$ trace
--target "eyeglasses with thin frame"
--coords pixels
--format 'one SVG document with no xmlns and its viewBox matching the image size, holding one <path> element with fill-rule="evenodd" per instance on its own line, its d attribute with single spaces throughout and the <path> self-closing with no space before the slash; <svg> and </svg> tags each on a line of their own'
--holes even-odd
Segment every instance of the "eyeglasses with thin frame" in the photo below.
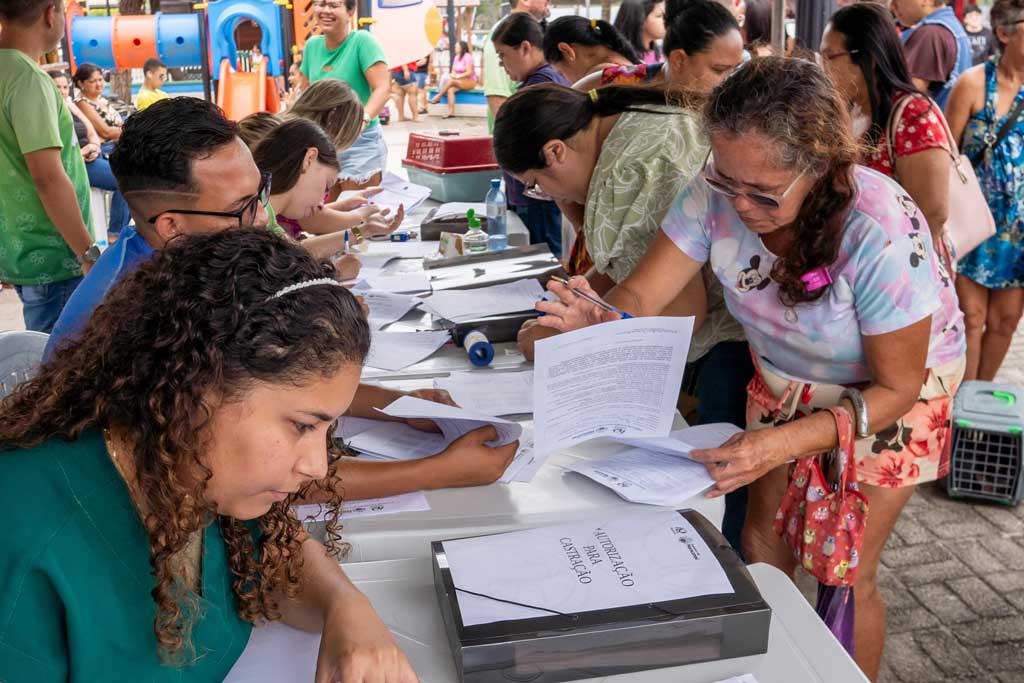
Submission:
<svg viewBox="0 0 1024 683">
<path fill-rule="evenodd" d="M 168 213 L 229 218 L 235 218 L 238 222 L 238 227 L 247 227 L 253 224 L 260 204 L 266 207 L 269 201 L 271 189 L 271 174 L 263 173 L 257 193 L 248 200 L 238 212 L 220 212 L 189 209 L 168 209 L 147 219 L 147 223 L 154 224 L 163 215 Z"/>
<path fill-rule="evenodd" d="M 844 56 L 853 56 L 859 53 L 859 50 L 854 49 L 854 50 L 843 51 L 832 53 L 822 51 L 820 54 L 825 60 L 829 61 L 833 61 Z"/>
<path fill-rule="evenodd" d="M 715 173 L 713 164 L 709 158 L 701 172 L 701 176 L 710 189 L 731 199 L 735 199 L 742 196 L 758 206 L 770 210 L 776 210 L 780 208 L 786 198 L 792 191 L 800 179 L 805 175 L 806 171 L 801 171 L 793 180 L 783 193 L 776 195 L 760 192 L 749 192 L 737 190 L 729 185 Z"/>
<path fill-rule="evenodd" d="M 534 182 L 524 188 L 523 195 L 528 198 L 540 201 L 552 201 L 552 197 L 543 190 L 538 183 Z"/>
</svg>

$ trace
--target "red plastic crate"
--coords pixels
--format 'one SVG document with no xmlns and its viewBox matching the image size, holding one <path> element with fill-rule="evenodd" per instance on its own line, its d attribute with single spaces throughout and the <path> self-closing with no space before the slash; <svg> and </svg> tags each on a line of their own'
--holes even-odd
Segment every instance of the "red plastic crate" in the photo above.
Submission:
<svg viewBox="0 0 1024 683">
<path fill-rule="evenodd" d="M 452 172 L 456 169 L 463 170 L 489 168 L 498 168 L 493 152 L 492 138 L 488 136 L 435 135 L 419 133 L 410 133 L 408 142 L 407 153 L 404 163 L 435 172 Z"/>
</svg>

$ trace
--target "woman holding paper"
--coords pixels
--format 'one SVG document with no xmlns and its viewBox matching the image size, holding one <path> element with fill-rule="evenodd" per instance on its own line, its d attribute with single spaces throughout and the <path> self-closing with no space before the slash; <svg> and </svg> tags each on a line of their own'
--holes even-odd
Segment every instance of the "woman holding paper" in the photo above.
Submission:
<svg viewBox="0 0 1024 683">
<path fill-rule="evenodd" d="M 747 561 L 766 561 L 792 573 L 796 562 L 772 527 L 787 486 L 789 459 L 837 447 L 836 423 L 824 408 L 836 405 L 844 386 L 860 387 L 866 402 L 870 436 L 856 441 L 859 485 L 871 504 L 856 584 L 856 661 L 870 678 L 877 678 L 885 630 L 885 608 L 875 580 L 880 553 L 915 485 L 943 476 L 949 465 L 945 449 L 951 398 L 962 378 L 965 366 L 963 327 L 955 291 L 931 246 L 931 236 L 917 207 L 900 187 L 880 174 L 855 165 L 860 151 L 852 135 L 847 107 L 818 66 L 805 61 L 770 57 L 748 62 L 715 91 L 704 109 L 714 160 L 676 198 L 654 243 L 632 274 L 604 297 L 610 303 L 634 315 L 658 315 L 707 262 L 724 287 L 729 310 L 744 326 L 758 368 L 748 402 L 748 430 L 715 449 L 696 453 L 718 484 L 709 495 L 718 496 L 750 483 L 750 505 L 743 538 Z M 564 331 L 616 318 L 555 284 L 560 301 L 537 304 L 546 314 L 538 324 Z M 575 278 L 569 286 L 589 292 L 585 278 Z"/>
<path fill-rule="evenodd" d="M 329 504 L 327 546 L 312 540 L 289 508 L 304 493 L 339 487 L 339 453 L 331 438 L 334 421 L 350 407 L 370 341 L 369 329 L 354 297 L 333 279 L 333 269 L 297 246 L 258 229 L 233 230 L 175 240 L 111 290 L 75 344 L 62 345 L 36 376 L 0 404 L 0 492 L 9 516 L 0 533 L 0 581 L 11 589 L 0 594 L 0 679 L 7 681 L 222 681 L 245 647 L 253 624 L 278 619 L 296 628 L 323 632 L 315 680 L 414 682 L 417 678 L 389 631 L 337 563 L 339 499 Z"/>
</svg>

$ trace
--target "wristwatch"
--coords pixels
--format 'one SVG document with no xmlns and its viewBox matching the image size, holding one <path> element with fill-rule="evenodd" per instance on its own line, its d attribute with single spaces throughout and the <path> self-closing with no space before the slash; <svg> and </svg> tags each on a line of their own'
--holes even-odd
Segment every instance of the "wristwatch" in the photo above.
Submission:
<svg viewBox="0 0 1024 683">
<path fill-rule="evenodd" d="M 363 121 L 364 125 L 368 125 L 371 121 L 372 120 L 369 116 L 368 114 L 364 113 L 363 116 Z"/>
<path fill-rule="evenodd" d="M 101 254 L 99 246 L 96 243 L 92 243 L 89 247 L 83 254 L 76 257 L 80 264 L 93 264 L 98 260 Z"/>
</svg>

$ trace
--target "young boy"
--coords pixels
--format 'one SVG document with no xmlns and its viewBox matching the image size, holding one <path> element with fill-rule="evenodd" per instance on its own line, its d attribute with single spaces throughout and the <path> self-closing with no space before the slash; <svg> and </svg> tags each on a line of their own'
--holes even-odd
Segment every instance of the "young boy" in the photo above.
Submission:
<svg viewBox="0 0 1024 683">
<path fill-rule="evenodd" d="M 140 112 L 157 101 L 170 97 L 167 93 L 159 89 L 167 79 L 167 66 L 157 58 L 150 58 L 143 64 L 144 82 L 138 93 L 137 100 L 137 108 Z"/>
</svg>

